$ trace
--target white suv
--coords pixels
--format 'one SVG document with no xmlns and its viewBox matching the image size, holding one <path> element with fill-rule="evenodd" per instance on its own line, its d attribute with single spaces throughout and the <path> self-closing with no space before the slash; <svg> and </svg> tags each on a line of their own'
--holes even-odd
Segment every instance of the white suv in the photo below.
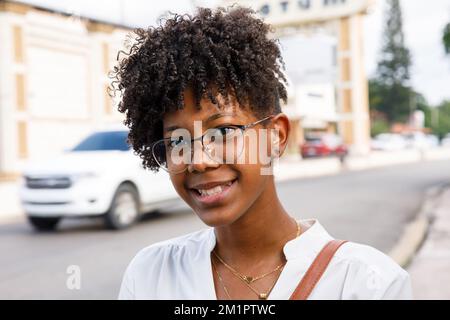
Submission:
<svg viewBox="0 0 450 320">
<path fill-rule="evenodd" d="M 23 181 L 20 190 L 20 197 L 22 205 L 30 223 L 38 230 L 54 230 L 62 217 L 104 216 L 107 227 L 114 229 L 121 229 L 129 226 L 136 221 L 140 213 L 164 208 L 168 205 L 179 203 L 179 198 L 174 189 L 167 173 L 162 170 L 156 173 L 143 169 L 140 158 L 133 154 L 132 150 L 126 142 L 128 130 L 106 130 L 92 133 L 75 147 L 55 159 L 41 163 L 29 163 L 23 174 Z"/>
</svg>

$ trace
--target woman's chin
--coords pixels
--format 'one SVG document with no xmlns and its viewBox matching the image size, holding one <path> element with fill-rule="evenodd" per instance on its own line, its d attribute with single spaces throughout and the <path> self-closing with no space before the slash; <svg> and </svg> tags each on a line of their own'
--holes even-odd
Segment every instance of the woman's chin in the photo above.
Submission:
<svg viewBox="0 0 450 320">
<path fill-rule="evenodd" d="M 218 227 L 232 224 L 235 221 L 240 217 L 239 214 L 235 214 L 230 210 L 223 210 L 223 208 L 218 208 L 214 209 L 196 211 L 196 212 L 200 219 L 207 225 L 211 227 Z"/>
</svg>

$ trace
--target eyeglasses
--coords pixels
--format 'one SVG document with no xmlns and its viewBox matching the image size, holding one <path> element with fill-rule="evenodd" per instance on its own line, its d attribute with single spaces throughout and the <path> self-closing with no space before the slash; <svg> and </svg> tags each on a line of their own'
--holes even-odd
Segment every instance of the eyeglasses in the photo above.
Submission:
<svg viewBox="0 0 450 320">
<path fill-rule="evenodd" d="M 196 160 L 193 144 L 196 141 L 200 141 L 202 146 L 202 151 L 213 161 L 220 164 L 227 163 L 236 163 L 241 155 L 244 148 L 244 134 L 246 130 L 270 119 L 275 115 L 271 115 L 255 122 L 244 125 L 226 125 L 208 129 L 200 137 L 191 139 L 189 133 L 185 134 L 187 130 L 183 130 L 184 134 L 177 134 L 176 129 L 170 138 L 166 138 L 159 140 L 152 144 L 152 156 L 159 166 L 164 170 L 170 173 L 181 173 L 185 171 L 194 158 L 194 164 Z"/>
</svg>

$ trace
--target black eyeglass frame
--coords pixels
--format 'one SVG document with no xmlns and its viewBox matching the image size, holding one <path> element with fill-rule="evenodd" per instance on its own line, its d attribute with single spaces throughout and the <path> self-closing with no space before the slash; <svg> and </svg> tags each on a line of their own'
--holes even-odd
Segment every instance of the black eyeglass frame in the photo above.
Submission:
<svg viewBox="0 0 450 320">
<path fill-rule="evenodd" d="M 236 128 L 242 131 L 242 135 L 248 129 L 275 117 L 275 115 L 271 115 L 256 121 L 255 122 L 244 125 L 235 125 L 227 124 L 222 127 Z M 160 168 L 170 173 L 180 173 L 185 171 L 187 167 L 187 164 L 186 166 L 182 171 L 176 172 L 171 171 L 167 168 L 166 168 L 162 165 L 160 163 L 155 155 L 154 148 L 160 142 L 169 140 L 172 138 L 164 138 L 155 142 L 151 145 L 152 155 L 153 159 L 156 161 Z M 205 151 L 204 138 L 207 134 L 208 129 L 204 134 L 196 138 L 192 138 L 190 141 L 191 145 L 191 150 L 193 150 L 192 146 L 195 141 L 199 141 L 200 139 L 202 146 L 202 151 Z M 221 127 L 220 126 L 216 128 L 216 129 Z M 208 152 L 207 155 L 209 156 Z"/>
</svg>

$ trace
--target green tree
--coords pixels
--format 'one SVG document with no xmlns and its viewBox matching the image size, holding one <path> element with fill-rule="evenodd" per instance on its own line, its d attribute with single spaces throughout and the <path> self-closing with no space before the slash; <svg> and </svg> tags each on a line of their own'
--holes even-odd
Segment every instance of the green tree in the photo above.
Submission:
<svg viewBox="0 0 450 320">
<path fill-rule="evenodd" d="M 423 111 L 425 115 L 425 127 L 431 129 L 433 134 L 437 135 L 441 138 L 448 133 L 450 133 L 450 101 L 448 100 L 443 102 L 436 106 L 430 106 L 426 101 L 422 95 L 417 94 L 417 109 Z"/>
<path fill-rule="evenodd" d="M 443 41 L 443 43 L 446 54 L 450 55 L 450 22 L 449 22 L 444 29 L 442 41 Z"/>
<path fill-rule="evenodd" d="M 397 83 L 392 85 L 388 85 L 376 79 L 371 79 L 369 82 L 369 104 L 372 110 L 378 111 L 384 114 L 388 123 L 401 122 L 405 122 L 408 120 L 410 113 L 414 107 L 412 104 L 414 101 L 415 94 L 411 88 Z"/>
<path fill-rule="evenodd" d="M 430 115 L 430 126 L 433 132 L 441 138 L 448 133 L 450 133 L 450 101 L 449 100 L 441 102 L 441 104 L 431 110 Z"/>
<path fill-rule="evenodd" d="M 385 25 L 383 35 L 383 42 L 380 59 L 378 63 L 376 77 L 369 84 L 369 98 L 371 107 L 385 114 L 389 123 L 398 122 L 406 122 L 412 110 L 412 100 L 414 93 L 410 87 L 409 83 L 410 78 L 411 56 L 409 50 L 405 44 L 402 19 L 402 14 L 399 0 L 387 0 L 387 8 L 385 12 Z"/>
</svg>

